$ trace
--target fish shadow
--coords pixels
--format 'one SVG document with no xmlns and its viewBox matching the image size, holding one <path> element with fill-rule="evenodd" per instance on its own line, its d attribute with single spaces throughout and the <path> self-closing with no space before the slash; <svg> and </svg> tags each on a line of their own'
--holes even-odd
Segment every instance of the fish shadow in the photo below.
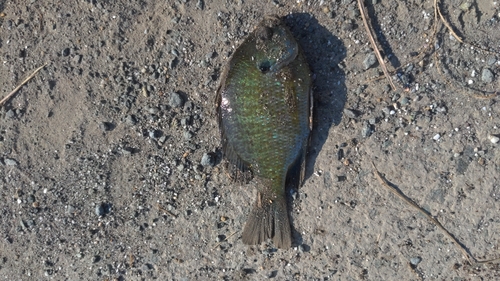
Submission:
<svg viewBox="0 0 500 281">
<path fill-rule="evenodd" d="M 341 61 L 342 62 L 346 56 L 346 49 L 342 41 L 319 23 L 311 14 L 305 13 L 295 13 L 286 16 L 284 20 L 301 47 L 308 62 L 313 75 L 313 128 L 309 145 L 308 154 L 306 160 L 306 172 L 305 179 L 308 179 L 313 173 L 315 164 L 317 157 L 328 137 L 329 130 L 333 125 L 337 125 L 341 122 L 343 109 L 347 99 L 347 90 L 345 84 L 345 75 Z"/>
<path fill-rule="evenodd" d="M 315 164 L 317 157 L 328 137 L 329 130 L 333 125 L 337 125 L 341 122 L 343 109 L 347 98 L 347 90 L 345 84 L 345 74 L 341 63 L 346 56 L 346 49 L 343 43 L 339 38 L 334 36 L 330 31 L 318 23 L 317 19 L 310 14 L 306 13 L 294 13 L 285 17 L 284 21 L 301 47 L 308 63 L 313 74 L 313 129 L 310 138 L 309 146 L 306 161 L 306 170 L 304 180 L 308 179 L 313 173 Z M 300 186 L 300 181 L 297 177 L 300 173 L 300 163 L 296 163 L 289 171 L 287 179 L 287 190 L 292 194 Z M 300 232 L 295 229 L 293 222 L 291 222 L 294 244 L 302 246 L 305 252 L 309 247 L 303 244 L 303 240 Z M 292 205 L 291 198 L 287 198 L 290 214 Z"/>
</svg>

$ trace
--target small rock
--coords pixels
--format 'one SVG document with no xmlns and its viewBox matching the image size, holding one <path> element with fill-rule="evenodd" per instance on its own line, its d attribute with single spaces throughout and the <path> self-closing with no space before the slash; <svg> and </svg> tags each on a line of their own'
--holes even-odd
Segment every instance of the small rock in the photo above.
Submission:
<svg viewBox="0 0 500 281">
<path fill-rule="evenodd" d="M 137 122 L 137 121 L 134 115 L 127 115 L 125 118 L 125 123 L 131 126 L 135 125 Z"/>
<path fill-rule="evenodd" d="M 148 112 L 151 114 L 156 114 L 161 110 L 157 107 L 150 107 L 149 109 L 148 107 Z"/>
<path fill-rule="evenodd" d="M 409 99 L 407 97 L 403 97 L 401 100 L 400 104 L 401 102 L 401 105 L 405 106 L 403 105 L 408 105 L 409 103 Z"/>
<path fill-rule="evenodd" d="M 4 161 L 5 165 L 10 166 L 14 166 L 18 165 L 17 161 L 13 159 L 9 158 L 5 158 Z"/>
<path fill-rule="evenodd" d="M 487 64 L 491 66 L 491 65 L 495 64 L 497 60 L 495 56 L 491 55 L 493 56 L 489 56 L 487 59 Z"/>
<path fill-rule="evenodd" d="M 148 130 L 148 136 L 152 139 L 156 139 L 160 137 L 162 135 L 160 131 L 159 130 L 151 129 L 152 130 Z"/>
<path fill-rule="evenodd" d="M 491 83 L 493 80 L 494 76 L 490 69 L 486 68 L 485 67 L 482 71 L 482 73 L 481 78 L 483 82 L 487 83 Z"/>
<path fill-rule="evenodd" d="M 178 93 L 174 92 L 170 94 L 169 105 L 174 108 L 175 108 L 179 107 L 183 105 L 183 100 L 182 98 Z"/>
<path fill-rule="evenodd" d="M 6 117 L 9 118 L 14 118 L 16 115 L 14 110 L 13 109 L 9 109 L 6 114 Z"/>
<path fill-rule="evenodd" d="M 363 125 L 362 132 L 361 132 L 363 137 L 369 137 L 372 133 L 372 129 L 371 125 L 367 122 L 363 122 Z"/>
<path fill-rule="evenodd" d="M 463 2 L 462 5 L 461 3 L 459 7 L 462 11 L 467 12 L 470 8 L 472 4 L 471 2 L 467 1 Z"/>
<path fill-rule="evenodd" d="M 104 204 L 97 204 L 95 208 L 95 214 L 98 216 L 103 216 L 105 212 Z"/>
<path fill-rule="evenodd" d="M 354 118 L 358 117 L 358 113 L 356 111 L 346 108 L 344 110 L 344 114 L 348 117 L 352 119 L 356 119 Z"/>
<path fill-rule="evenodd" d="M 108 122 L 101 122 L 101 125 L 100 123 L 99 128 L 103 131 L 111 131 L 114 127 L 114 125 L 112 123 Z"/>
<path fill-rule="evenodd" d="M 66 56 L 70 55 L 71 51 L 70 48 L 66 48 L 62 51 L 62 55 L 65 56 Z"/>
<path fill-rule="evenodd" d="M 224 235 L 218 235 L 216 239 L 216 242 L 223 242 L 226 238 L 226 236 Z"/>
<path fill-rule="evenodd" d="M 422 259 L 419 257 L 414 257 L 410 259 L 410 263 L 414 266 L 416 266 L 420 263 Z"/>
<path fill-rule="evenodd" d="M 201 160 L 200 164 L 204 166 L 214 166 L 215 162 L 214 160 L 215 160 L 211 153 L 204 153 Z"/>
<path fill-rule="evenodd" d="M 204 1 L 202 0 L 198 0 L 197 4 L 197 8 L 199 8 L 201 10 L 205 9 L 204 8 Z"/>
<path fill-rule="evenodd" d="M 193 133 L 190 131 L 185 131 L 183 134 L 183 135 L 186 140 L 190 140 L 193 136 Z"/>
<path fill-rule="evenodd" d="M 372 52 L 364 59 L 363 64 L 365 70 L 366 70 L 373 66 L 377 61 L 377 59 L 374 53 Z"/>
<path fill-rule="evenodd" d="M 498 143 L 500 140 L 500 138 L 498 136 L 492 135 L 488 135 L 488 139 L 494 144 Z"/>
</svg>

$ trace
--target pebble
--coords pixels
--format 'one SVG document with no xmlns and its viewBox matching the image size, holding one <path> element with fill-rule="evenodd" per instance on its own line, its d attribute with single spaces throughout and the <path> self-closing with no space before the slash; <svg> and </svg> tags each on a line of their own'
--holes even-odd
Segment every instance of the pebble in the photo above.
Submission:
<svg viewBox="0 0 500 281">
<path fill-rule="evenodd" d="M 374 53 L 372 52 L 364 59 L 363 64 L 365 70 L 366 70 L 373 66 L 377 61 L 377 59 Z"/>
<path fill-rule="evenodd" d="M 95 213 L 97 216 L 101 216 L 104 215 L 105 211 L 104 204 L 97 204 L 95 208 Z"/>
<path fill-rule="evenodd" d="M 186 140 L 190 140 L 193 136 L 193 133 L 190 131 L 185 131 L 183 134 L 183 135 Z"/>
<path fill-rule="evenodd" d="M 198 0 L 197 4 L 197 8 L 199 8 L 201 10 L 205 9 L 204 8 L 204 1 L 202 0 Z"/>
<path fill-rule="evenodd" d="M 358 113 L 353 110 L 346 108 L 344 110 L 344 114 L 348 117 L 352 119 L 355 119 L 358 115 Z"/>
<path fill-rule="evenodd" d="M 487 83 L 491 83 L 493 80 L 494 76 L 490 69 L 486 68 L 485 67 L 482 71 L 482 73 L 481 78 L 483 82 Z"/>
<path fill-rule="evenodd" d="M 99 128 L 103 131 L 111 131 L 113 128 L 114 127 L 112 123 L 108 122 L 101 122 L 101 125 L 100 123 Z"/>
<path fill-rule="evenodd" d="M 151 139 L 158 139 L 156 138 L 160 137 L 161 133 L 160 131 L 154 129 L 150 129 L 149 131 L 148 129 L 148 134 Z"/>
<path fill-rule="evenodd" d="M 389 115 L 391 111 L 392 110 L 388 107 L 386 107 L 382 109 L 383 113 L 387 115 Z"/>
<path fill-rule="evenodd" d="M 66 48 L 62 51 L 62 55 L 65 56 L 71 55 L 70 54 L 71 50 L 69 49 L 71 48 Z"/>
<path fill-rule="evenodd" d="M 416 266 L 420 263 L 422 259 L 419 257 L 414 257 L 410 259 L 410 263 L 414 266 Z"/>
<path fill-rule="evenodd" d="M 174 92 L 170 94 L 169 105 L 174 108 L 175 108 L 179 107 L 183 105 L 183 100 L 182 98 L 178 93 Z"/>
<path fill-rule="evenodd" d="M 372 134 L 372 130 L 371 126 L 368 122 L 364 122 L 363 125 L 362 132 L 361 132 L 363 137 L 368 137 Z"/>
<path fill-rule="evenodd" d="M 151 114 L 156 114 L 161 110 L 157 107 L 150 107 L 149 109 L 148 107 L 148 112 Z"/>
<path fill-rule="evenodd" d="M 492 135 L 488 135 L 488 139 L 494 144 L 498 143 L 500 140 L 500 138 L 498 136 Z"/>
<path fill-rule="evenodd" d="M 408 105 L 409 103 L 409 99 L 407 97 L 403 97 L 401 100 L 401 105 Z"/>
<path fill-rule="evenodd" d="M 214 166 L 215 162 L 214 160 L 215 160 L 213 156 L 209 153 L 204 153 L 201 160 L 200 164 L 203 166 Z"/>
<path fill-rule="evenodd" d="M 441 134 L 437 134 L 432 138 L 437 141 L 438 140 L 439 140 L 441 136 L 439 135 Z"/>
<path fill-rule="evenodd" d="M 134 115 L 127 115 L 125 119 L 125 123 L 131 126 L 135 125 L 137 122 L 137 121 Z"/>
<path fill-rule="evenodd" d="M 16 160 L 9 158 L 5 158 L 4 161 L 5 165 L 10 166 L 16 166 L 18 164 Z"/>
<path fill-rule="evenodd" d="M 495 64 L 495 63 L 497 60 L 495 56 L 489 56 L 487 59 L 487 64 L 491 66 L 491 65 Z"/>
<path fill-rule="evenodd" d="M 14 110 L 13 109 L 9 109 L 6 114 L 6 117 L 9 118 L 14 118 L 15 116 L 16 115 Z"/>
</svg>

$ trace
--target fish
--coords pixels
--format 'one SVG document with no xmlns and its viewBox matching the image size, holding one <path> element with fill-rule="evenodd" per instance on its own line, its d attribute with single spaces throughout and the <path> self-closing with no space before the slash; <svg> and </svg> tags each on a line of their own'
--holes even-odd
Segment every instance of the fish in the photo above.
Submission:
<svg viewBox="0 0 500 281">
<path fill-rule="evenodd" d="M 224 158 L 238 170 L 251 172 L 257 191 L 257 198 L 248 217 L 241 236 L 244 244 L 255 245 L 271 239 L 277 248 L 291 248 L 292 236 L 286 196 L 286 185 L 289 178 L 296 178 L 300 168 L 299 182 L 303 183 L 305 172 L 305 161 L 310 133 L 312 129 L 312 83 L 311 72 L 302 50 L 292 34 L 280 17 L 272 15 L 264 18 L 232 54 L 221 76 L 221 80 L 216 97 L 217 116 Z M 296 170 L 291 176 L 290 170 Z"/>
</svg>

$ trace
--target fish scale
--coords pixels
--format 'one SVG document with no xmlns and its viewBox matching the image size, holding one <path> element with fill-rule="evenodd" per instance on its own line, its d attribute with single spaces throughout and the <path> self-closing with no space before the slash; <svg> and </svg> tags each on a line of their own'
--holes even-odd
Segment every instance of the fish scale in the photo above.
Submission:
<svg viewBox="0 0 500 281">
<path fill-rule="evenodd" d="M 230 162 L 246 170 L 251 170 L 255 177 L 258 194 L 254 208 L 250 214 L 242 236 L 244 244 L 258 244 L 269 238 L 273 239 L 276 246 L 282 248 L 291 247 L 291 236 L 285 194 L 285 185 L 289 168 L 299 161 L 303 172 L 304 162 L 308 139 L 311 127 L 311 79 L 308 65 L 294 38 L 279 18 L 273 16 L 265 18 L 234 53 L 225 69 L 217 95 L 218 120 L 223 144 L 224 155 Z"/>
</svg>

